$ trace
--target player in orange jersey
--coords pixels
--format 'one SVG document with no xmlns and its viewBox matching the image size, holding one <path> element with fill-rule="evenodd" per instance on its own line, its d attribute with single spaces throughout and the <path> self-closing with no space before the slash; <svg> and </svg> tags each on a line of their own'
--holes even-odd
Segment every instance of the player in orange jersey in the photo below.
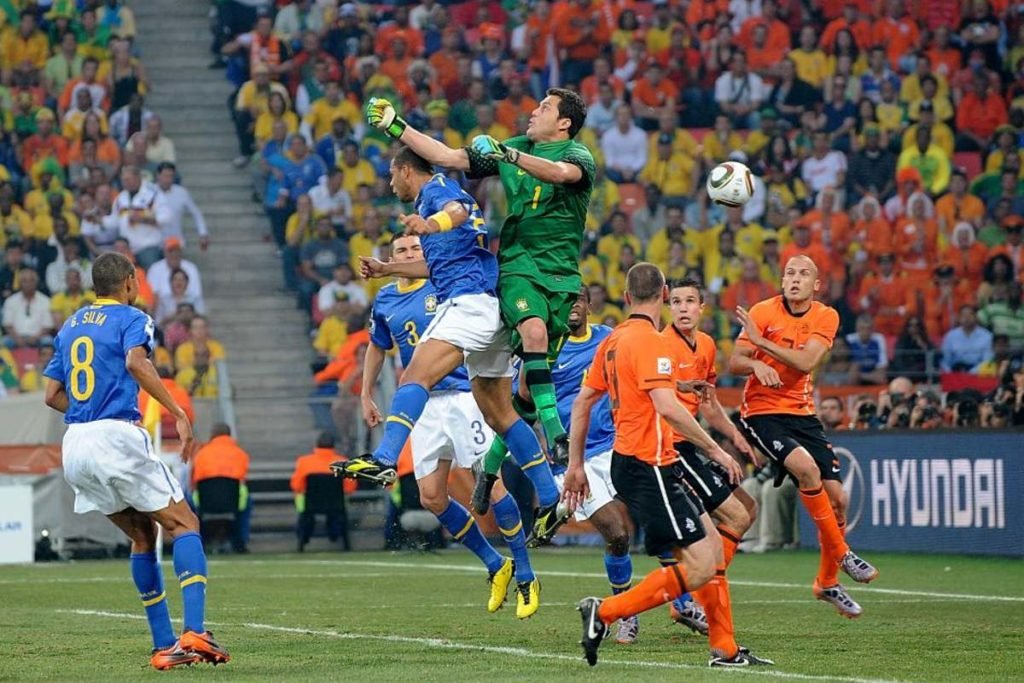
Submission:
<svg viewBox="0 0 1024 683">
<path fill-rule="evenodd" d="M 727 436 L 739 451 L 760 466 L 760 459 L 727 415 L 715 393 L 716 374 L 715 361 L 717 351 L 714 339 L 698 329 L 704 306 L 704 294 L 697 280 L 685 279 L 669 282 L 669 302 L 672 323 L 661 332 L 669 347 L 679 401 L 696 419 L 698 412 L 706 419 L 709 426 Z M 723 547 L 723 561 L 715 568 L 724 583 L 726 570 L 733 558 L 742 537 L 752 524 L 756 515 L 756 502 L 741 488 L 729 481 L 727 473 L 717 464 L 698 455 L 695 445 L 677 433 L 674 438 L 682 478 L 697 496 L 716 525 Z M 686 606 L 672 604 L 673 619 L 679 621 L 678 616 Z"/>
<path fill-rule="evenodd" d="M 573 510 L 589 496 L 589 485 L 584 467 L 584 450 L 592 406 L 606 394 L 610 399 L 615 435 L 611 467 L 612 483 L 638 526 L 643 528 L 647 553 L 656 557 L 670 550 L 678 562 L 654 571 L 630 589 L 603 600 L 595 597 L 584 598 L 578 606 L 583 622 L 582 646 L 589 665 L 596 665 L 598 649 L 611 624 L 673 600 L 689 590 L 704 607 L 711 627 L 711 666 L 735 667 L 769 663 L 739 648 L 733 639 L 728 587 L 715 572 L 723 560 L 721 542 L 710 518 L 677 474 L 678 456 L 672 444 L 673 431 L 688 439 L 724 468 L 733 484 L 743 476 L 738 464 L 711 439 L 677 398 L 671 355 L 665 340 L 656 329 L 667 291 L 663 274 L 651 263 L 633 265 L 627 274 L 626 300 L 631 314 L 598 347 L 593 365 L 572 407 L 568 470 L 565 475 L 563 497 Z"/>
<path fill-rule="evenodd" d="M 787 471 L 800 488 L 800 496 L 819 532 L 821 558 L 813 592 L 818 599 L 831 603 L 844 616 L 855 619 L 863 612 L 838 581 L 839 566 L 857 582 L 868 583 L 878 576 L 878 570 L 849 550 L 844 538 L 846 497 L 841 484 L 839 462 L 817 416 L 812 396 L 812 373 L 825 358 L 831 346 L 839 324 L 838 312 L 812 298 L 821 285 L 817 265 L 807 256 L 795 256 L 786 263 L 782 279 L 782 294 L 757 304 L 748 311 L 738 306 L 735 312 L 743 327 L 730 361 L 731 373 L 748 376 L 743 392 L 741 424 L 747 438 Z"/>
</svg>

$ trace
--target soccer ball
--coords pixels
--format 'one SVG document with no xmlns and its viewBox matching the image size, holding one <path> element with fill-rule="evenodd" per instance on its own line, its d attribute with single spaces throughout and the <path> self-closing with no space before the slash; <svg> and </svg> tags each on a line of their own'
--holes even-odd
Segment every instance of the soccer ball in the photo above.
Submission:
<svg viewBox="0 0 1024 683">
<path fill-rule="evenodd" d="M 709 173 L 706 184 L 707 191 L 711 200 L 717 204 L 729 207 L 737 207 L 742 206 L 750 200 L 754 190 L 753 176 L 749 168 L 741 162 L 729 161 L 715 166 Z"/>
</svg>

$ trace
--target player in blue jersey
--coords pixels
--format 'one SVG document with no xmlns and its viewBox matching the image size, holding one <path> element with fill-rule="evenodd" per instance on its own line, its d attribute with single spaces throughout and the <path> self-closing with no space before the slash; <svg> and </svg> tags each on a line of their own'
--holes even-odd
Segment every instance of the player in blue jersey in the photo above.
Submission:
<svg viewBox="0 0 1024 683">
<path fill-rule="evenodd" d="M 154 454 L 148 433 L 139 426 L 138 395 L 140 386 L 175 417 L 177 430 L 183 443 L 182 458 L 187 463 L 196 448 L 188 418 L 163 385 L 149 358 L 154 346 L 154 323 L 148 315 L 128 305 L 139 294 L 134 265 L 124 256 L 112 252 L 101 255 L 93 264 L 92 275 L 97 300 L 68 317 L 55 340 L 54 356 L 45 369 L 47 405 L 64 414 L 68 428 L 62 442 L 64 476 L 75 492 L 75 513 L 102 512 L 132 540 L 131 572 L 144 606 L 153 640 L 152 666 L 160 670 L 206 661 L 216 664 L 230 660 L 227 651 L 217 644 L 204 626 L 207 567 L 197 519 L 184 500 L 183 491 L 165 464 Z M 174 636 L 156 552 L 156 522 L 173 538 L 174 567 L 183 596 L 184 628 L 180 638 Z"/>
<path fill-rule="evenodd" d="M 632 561 L 630 555 L 630 524 L 628 511 L 623 503 L 616 499 L 616 491 L 611 478 L 611 462 L 615 434 L 609 399 L 606 395 L 593 406 L 584 450 L 585 466 L 590 494 L 574 514 L 578 521 L 589 520 L 605 541 L 605 567 L 614 595 L 630 588 L 632 577 Z M 552 367 L 552 375 L 560 418 L 565 425 L 570 426 L 572 405 L 592 364 L 599 345 L 613 330 L 605 325 L 589 325 L 590 302 L 589 289 L 584 286 L 570 311 L 568 319 L 569 336 Z M 681 617 L 690 628 L 706 633 L 707 625 L 703 610 L 685 594 L 678 600 L 683 611 Z M 616 636 L 616 642 L 627 644 L 635 642 L 639 631 L 639 622 L 636 616 L 620 621 Z M 565 466 L 553 465 L 560 488 L 564 478 Z"/>
<path fill-rule="evenodd" d="M 434 172 L 430 164 L 406 147 L 397 152 L 391 163 L 391 187 L 402 202 L 415 201 L 416 213 L 401 218 L 408 234 L 419 235 L 425 260 L 401 263 L 361 258 L 361 274 L 365 277 L 429 278 L 435 288 L 438 302 L 436 316 L 421 336 L 393 399 L 382 440 L 374 453 L 339 464 L 335 470 L 345 476 L 360 477 L 385 484 L 395 481 L 397 458 L 415 424 L 424 411 L 432 388 L 464 363 L 475 399 L 487 424 L 502 437 L 514 459 L 535 486 L 540 504 L 535 523 L 549 527 L 566 518 L 549 465 L 535 434 L 512 408 L 510 333 L 503 323 L 496 294 L 498 270 L 496 257 L 486 248 L 486 226 L 475 201 L 454 181 Z M 526 601 L 532 603 L 539 601 L 539 582 L 533 580 Z"/>
<path fill-rule="evenodd" d="M 490 593 L 487 609 L 492 613 L 504 606 L 510 582 L 516 578 L 517 618 L 529 618 L 540 606 L 536 600 L 530 600 L 530 586 L 536 580 L 527 552 L 525 535 L 517 502 L 502 488 L 496 488 L 493 496 L 496 521 L 514 556 L 514 560 L 502 556 L 488 542 L 467 510 L 448 495 L 448 479 L 452 467 L 470 468 L 481 459 L 493 439 L 493 431 L 484 419 L 473 397 L 465 366 L 460 366 L 432 387 L 428 401 L 410 435 L 413 465 L 422 505 L 436 516 L 455 539 L 476 555 L 487 568 Z M 380 289 L 374 303 L 371 319 L 371 342 L 365 355 L 361 398 L 363 419 L 372 428 L 385 421 L 372 397 L 387 351 L 397 346 L 403 367 L 410 365 L 415 346 L 438 313 L 438 299 L 435 286 L 427 279 L 400 278 Z M 399 235 L 391 243 L 391 261 L 397 263 L 423 261 L 420 237 L 413 235 Z"/>
</svg>

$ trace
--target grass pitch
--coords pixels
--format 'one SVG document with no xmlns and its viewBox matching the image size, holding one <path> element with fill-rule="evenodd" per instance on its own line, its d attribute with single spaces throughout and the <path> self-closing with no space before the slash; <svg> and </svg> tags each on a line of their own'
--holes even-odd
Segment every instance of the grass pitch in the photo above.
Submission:
<svg viewBox="0 0 1024 683">
<path fill-rule="evenodd" d="M 590 669 L 580 657 L 580 622 L 573 605 L 583 596 L 608 592 L 599 551 L 551 550 L 536 553 L 535 564 L 543 585 L 542 608 L 532 620 L 518 622 L 511 602 L 495 615 L 487 614 L 485 573 L 465 551 L 457 549 L 438 554 L 370 553 L 254 556 L 211 560 L 207 623 L 233 655 L 232 663 L 159 673 L 148 669 L 149 635 L 125 560 L 0 568 L 0 680 L 136 681 L 161 677 L 193 680 L 414 681 L 698 680 L 907 681 L 1024 681 L 1024 564 L 1019 560 L 866 553 L 880 569 L 881 577 L 869 587 L 850 586 L 866 612 L 860 620 L 848 621 L 812 597 L 810 587 L 817 564 L 816 554 L 800 552 L 738 557 L 730 569 L 737 640 L 777 662 L 775 668 L 720 672 L 706 669 L 707 645 L 703 639 L 670 623 L 665 608 L 642 615 L 639 642 L 629 647 L 606 641 L 597 668 Z M 173 617 L 180 617 L 180 601 L 170 565 L 163 565 Z M 637 577 L 655 567 L 650 558 L 633 557 Z"/>
</svg>

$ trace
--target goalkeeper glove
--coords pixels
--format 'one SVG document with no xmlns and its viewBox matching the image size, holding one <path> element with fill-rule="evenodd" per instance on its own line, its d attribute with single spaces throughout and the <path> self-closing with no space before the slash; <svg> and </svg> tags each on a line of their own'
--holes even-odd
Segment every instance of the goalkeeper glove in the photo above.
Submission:
<svg viewBox="0 0 1024 683">
<path fill-rule="evenodd" d="M 496 161 L 502 161 L 515 165 L 518 161 L 520 154 L 518 150 L 509 147 L 488 135 L 478 135 L 472 140 L 471 145 L 474 150 L 486 158 Z"/>
<path fill-rule="evenodd" d="M 368 124 L 383 131 L 391 138 L 399 139 L 407 127 L 407 123 L 402 117 L 398 115 L 393 105 L 387 99 L 374 97 L 369 100 L 366 109 L 366 116 Z"/>
</svg>

